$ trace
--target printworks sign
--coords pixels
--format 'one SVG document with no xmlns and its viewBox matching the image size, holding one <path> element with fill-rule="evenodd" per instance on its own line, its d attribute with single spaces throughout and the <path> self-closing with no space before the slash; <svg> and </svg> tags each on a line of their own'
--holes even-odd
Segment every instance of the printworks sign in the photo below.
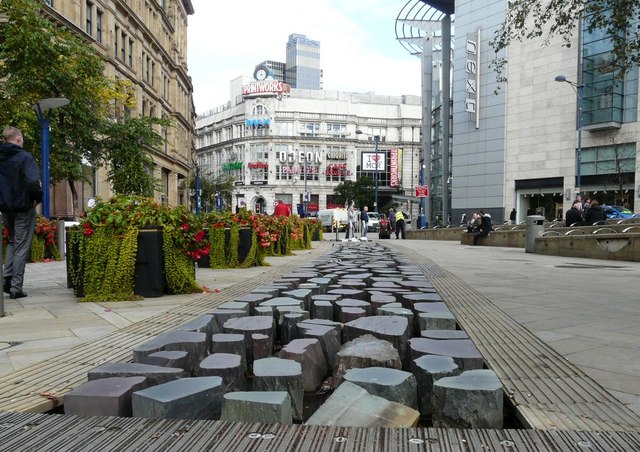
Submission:
<svg viewBox="0 0 640 452">
<path fill-rule="evenodd" d="M 467 96 L 465 100 L 465 110 L 470 113 L 471 118 L 475 123 L 476 128 L 479 128 L 479 104 L 480 94 L 479 90 L 480 70 L 480 50 L 479 48 L 481 36 L 479 29 L 476 33 L 468 33 L 465 46 L 466 54 L 465 73 L 466 72 L 465 90 Z"/>
<path fill-rule="evenodd" d="M 280 96 L 289 93 L 291 89 L 289 85 L 283 82 L 276 80 L 267 80 L 263 81 L 253 82 L 242 86 L 242 94 L 244 98 L 267 96 Z"/>
</svg>

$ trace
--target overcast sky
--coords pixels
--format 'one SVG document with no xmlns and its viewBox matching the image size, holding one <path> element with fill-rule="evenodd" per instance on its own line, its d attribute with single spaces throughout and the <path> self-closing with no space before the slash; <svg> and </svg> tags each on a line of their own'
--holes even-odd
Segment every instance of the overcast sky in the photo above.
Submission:
<svg viewBox="0 0 640 452">
<path fill-rule="evenodd" d="M 254 66 L 264 60 L 285 61 L 288 36 L 293 33 L 305 34 L 309 39 L 320 41 L 320 55 L 324 78 L 324 90 L 367 92 L 389 95 L 420 94 L 420 59 L 411 55 L 397 42 L 395 34 L 395 20 L 408 0 L 277 0 L 267 1 L 247 0 L 241 1 L 191 0 L 196 13 L 188 18 L 188 69 L 193 81 L 196 112 L 202 113 L 229 101 L 229 81 L 243 75 L 252 75 Z"/>
</svg>

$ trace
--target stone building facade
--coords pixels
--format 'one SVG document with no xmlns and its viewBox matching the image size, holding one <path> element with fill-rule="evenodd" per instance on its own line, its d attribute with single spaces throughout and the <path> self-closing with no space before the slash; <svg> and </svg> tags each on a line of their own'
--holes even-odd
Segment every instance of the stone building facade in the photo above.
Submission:
<svg viewBox="0 0 640 452">
<path fill-rule="evenodd" d="M 154 196 L 158 201 L 173 205 L 188 204 L 189 199 L 186 181 L 193 166 L 195 113 L 192 96 L 193 86 L 187 71 L 187 28 L 188 16 L 195 13 L 191 0 L 76 0 L 46 0 L 45 12 L 53 19 L 89 41 L 106 59 L 105 76 L 129 80 L 135 89 L 136 108 L 130 114 L 135 115 L 140 114 L 170 119 L 173 125 L 157 131 L 167 140 L 163 147 L 148 150 L 155 161 L 154 176 L 160 183 L 160 188 Z M 108 198 L 112 193 L 106 180 L 104 169 L 85 168 L 94 183 L 78 184 L 77 190 L 81 197 L 80 208 L 85 209 L 89 199 L 97 196 Z M 73 217 L 71 195 L 64 183 L 52 188 L 51 216 Z"/>
</svg>

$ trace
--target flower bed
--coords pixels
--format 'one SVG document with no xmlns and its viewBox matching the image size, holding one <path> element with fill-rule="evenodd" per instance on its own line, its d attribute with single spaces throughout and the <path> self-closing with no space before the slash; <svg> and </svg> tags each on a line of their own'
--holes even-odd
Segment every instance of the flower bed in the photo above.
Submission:
<svg viewBox="0 0 640 452">
<path fill-rule="evenodd" d="M 36 221 L 34 235 L 31 244 L 31 251 L 29 259 L 30 262 L 43 262 L 49 260 L 62 260 L 57 244 L 57 226 L 55 220 L 48 220 L 43 216 L 37 216 Z M 3 233 L 3 259 L 6 255 L 6 251 L 8 244 L 8 228 L 4 226 Z"/>
</svg>

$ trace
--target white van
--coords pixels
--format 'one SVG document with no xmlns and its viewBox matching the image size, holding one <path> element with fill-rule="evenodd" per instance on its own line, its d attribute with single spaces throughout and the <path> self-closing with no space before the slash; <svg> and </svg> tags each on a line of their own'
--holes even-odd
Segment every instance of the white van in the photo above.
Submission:
<svg viewBox="0 0 640 452">
<path fill-rule="evenodd" d="M 345 229 L 347 222 L 347 208 L 335 208 L 333 209 L 327 209 L 319 210 L 317 214 L 317 218 L 321 223 L 324 231 L 333 231 L 332 227 L 337 224 L 338 227 L 341 231 Z"/>
</svg>

